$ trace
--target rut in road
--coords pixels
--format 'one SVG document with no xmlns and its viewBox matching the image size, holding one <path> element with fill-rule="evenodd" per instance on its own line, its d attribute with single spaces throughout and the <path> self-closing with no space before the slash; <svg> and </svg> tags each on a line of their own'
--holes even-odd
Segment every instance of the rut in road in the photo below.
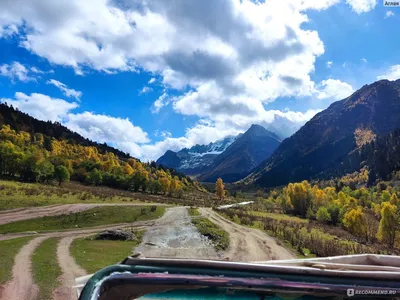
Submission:
<svg viewBox="0 0 400 300">
<path fill-rule="evenodd" d="M 225 256 L 232 261 L 239 261 L 250 262 L 274 260 L 291 259 L 296 258 L 296 255 L 285 248 L 277 244 L 276 240 L 265 233 L 259 230 L 242 226 L 224 218 L 209 208 L 199 208 L 199 212 L 205 217 L 229 233 L 230 241 L 230 245 L 228 249 L 225 253 Z"/>
<path fill-rule="evenodd" d="M 208 239 L 201 235 L 192 223 L 187 210 L 185 207 L 168 208 L 163 217 L 155 221 L 155 226 L 149 227 L 143 238 L 142 243 L 137 247 L 135 251 L 140 252 L 146 257 L 165 257 L 188 258 L 197 258 L 218 259 L 220 256 L 215 250 L 212 244 Z"/>
<path fill-rule="evenodd" d="M 167 204 L 136 203 L 94 203 L 84 204 L 78 203 L 80 204 L 70 204 L 54 205 L 39 207 L 33 207 L 13 209 L 11 210 L 0 211 L 0 225 L 8 223 L 13 222 L 24 220 L 37 218 L 45 216 L 51 216 L 62 215 L 80 212 L 93 208 L 103 206 L 151 206 L 155 205 L 160 206 L 167 206 Z"/>
<path fill-rule="evenodd" d="M 6 284 L 1 299 L 4 300 L 31 300 L 36 298 L 38 294 L 39 289 L 33 282 L 31 268 L 31 258 L 34 251 L 47 237 L 43 236 L 44 237 L 38 237 L 32 240 L 22 247 L 16 256 L 15 261 L 12 272 L 13 276 L 12 280 Z"/>
<path fill-rule="evenodd" d="M 72 288 L 75 284 L 75 278 L 86 275 L 86 271 L 79 266 L 71 255 L 69 250 L 72 242 L 75 238 L 79 238 L 89 236 L 87 235 L 81 235 L 83 236 L 66 237 L 62 238 L 59 243 L 57 249 L 57 259 L 60 266 L 62 270 L 62 275 L 60 279 L 60 287 L 56 289 L 53 293 L 53 300 L 73 300 L 77 299 L 76 289 Z"/>
</svg>

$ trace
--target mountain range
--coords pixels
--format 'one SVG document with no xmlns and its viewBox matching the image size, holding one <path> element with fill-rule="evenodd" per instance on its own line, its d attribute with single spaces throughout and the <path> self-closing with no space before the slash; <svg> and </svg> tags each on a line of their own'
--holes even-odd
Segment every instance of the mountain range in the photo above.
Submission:
<svg viewBox="0 0 400 300">
<path fill-rule="evenodd" d="M 237 136 L 229 136 L 216 142 L 205 145 L 196 145 L 189 149 L 185 148 L 178 152 L 168 151 L 158 159 L 156 163 L 170 168 L 174 168 L 183 173 L 194 176 L 197 180 L 205 182 L 213 182 L 220 177 L 227 182 L 233 182 L 241 179 L 248 175 L 251 171 L 255 167 L 273 153 L 280 143 L 280 137 L 274 133 L 267 130 L 263 127 L 258 125 L 252 125 L 246 132 Z"/>
<path fill-rule="evenodd" d="M 360 151 L 376 139 L 392 133 L 395 129 L 400 128 L 400 80 L 395 81 L 381 80 L 364 86 L 350 96 L 332 104 L 325 110 L 317 114 L 292 136 L 284 140 L 273 154 L 258 166 L 246 180 L 262 186 L 276 186 L 306 179 L 316 179 L 329 177 L 333 174 L 343 176 L 345 172 L 354 170 L 357 166 L 349 161 L 349 157 L 353 157 L 355 152 Z M 352 170 L 344 168 L 343 165 L 352 166 Z M 363 158 L 369 160 L 368 156 Z"/>
</svg>

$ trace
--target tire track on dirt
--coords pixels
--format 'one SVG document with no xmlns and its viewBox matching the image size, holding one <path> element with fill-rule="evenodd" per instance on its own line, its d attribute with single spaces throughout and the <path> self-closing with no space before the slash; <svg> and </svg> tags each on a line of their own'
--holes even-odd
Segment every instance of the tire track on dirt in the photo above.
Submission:
<svg viewBox="0 0 400 300">
<path fill-rule="evenodd" d="M 63 273 L 59 279 L 60 287 L 53 291 L 53 300 L 73 300 L 77 299 L 76 291 L 73 287 L 75 284 L 75 278 L 86 275 L 86 271 L 77 264 L 73 258 L 70 253 L 70 248 L 72 241 L 76 238 L 80 238 L 87 237 L 88 234 L 84 235 L 64 237 L 60 241 L 57 248 L 57 259 Z"/>
<path fill-rule="evenodd" d="M 94 203 L 84 204 L 78 203 L 80 204 L 70 204 L 54 205 L 39 207 L 33 207 L 13 209 L 11 210 L 0 211 L 0 225 L 18 221 L 37 218 L 47 216 L 53 216 L 62 215 L 81 212 L 93 208 L 103 206 L 151 206 L 155 205 L 160 206 L 168 206 L 167 204 L 141 203 Z"/>
<path fill-rule="evenodd" d="M 13 276 L 12 280 L 7 283 L 6 284 L 1 297 L 2 300 L 31 300 L 36 299 L 39 291 L 38 287 L 33 283 L 32 273 L 31 268 L 31 258 L 35 249 L 48 237 L 44 236 L 38 237 L 30 241 L 24 246 L 23 246 L 15 257 L 14 264 L 12 272 Z"/>
<path fill-rule="evenodd" d="M 229 233 L 230 241 L 230 245 L 228 249 L 225 253 L 225 256 L 232 261 L 262 261 L 286 259 L 292 259 L 297 257 L 295 255 L 285 248 L 277 244 L 276 240 L 265 233 L 259 230 L 242 226 L 224 218 L 209 208 L 199 208 L 199 212 L 204 216 Z"/>
</svg>

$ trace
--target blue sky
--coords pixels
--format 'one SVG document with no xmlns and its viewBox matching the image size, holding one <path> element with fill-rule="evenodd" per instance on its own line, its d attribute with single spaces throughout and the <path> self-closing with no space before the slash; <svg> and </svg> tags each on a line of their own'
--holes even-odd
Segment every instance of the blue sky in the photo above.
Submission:
<svg viewBox="0 0 400 300">
<path fill-rule="evenodd" d="M 156 159 L 168 149 L 176 150 L 196 144 L 209 143 L 225 136 L 245 131 L 253 123 L 280 128 L 284 125 L 297 129 L 319 111 L 334 101 L 345 98 L 361 86 L 382 78 L 395 79 L 400 78 L 400 35 L 397 29 L 400 24 L 400 8 L 385 8 L 382 1 L 366 0 L 276 0 L 255 2 L 234 0 L 182 1 L 107 0 L 67 1 L 38 0 L 32 3 L 21 0 L 0 2 L 0 76 L 0 99 L 40 119 L 58 121 L 88 138 L 110 144 L 144 160 Z"/>
</svg>

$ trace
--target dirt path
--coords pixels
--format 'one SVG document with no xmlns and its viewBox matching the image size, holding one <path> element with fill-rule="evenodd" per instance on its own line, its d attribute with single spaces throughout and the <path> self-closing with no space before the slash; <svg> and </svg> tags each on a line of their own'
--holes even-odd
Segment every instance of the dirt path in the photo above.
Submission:
<svg viewBox="0 0 400 300">
<path fill-rule="evenodd" d="M 199 211 L 203 216 L 208 218 L 213 222 L 229 233 L 230 239 L 230 245 L 225 254 L 228 259 L 232 261 L 265 261 L 269 260 L 292 259 L 297 257 L 295 255 L 285 248 L 277 244 L 276 240 L 260 230 L 244 227 L 224 218 L 209 208 L 200 208 Z"/>
<path fill-rule="evenodd" d="M 32 279 L 31 264 L 31 258 L 34 251 L 47 237 L 37 237 L 21 248 L 15 258 L 15 261 L 12 272 L 13 276 L 13 279 L 5 285 L 5 289 L 3 291 L 1 299 L 4 300 L 31 300 L 36 298 L 38 293 L 38 287 L 34 284 Z"/>
<path fill-rule="evenodd" d="M 80 235 L 82 236 L 66 237 L 61 239 L 58 245 L 57 252 L 57 259 L 60 266 L 62 270 L 63 274 L 60 279 L 60 287 L 55 290 L 53 294 L 53 300 L 73 300 L 77 299 L 76 290 L 72 288 L 75 284 L 75 278 L 86 275 L 86 271 L 76 264 L 75 260 L 70 254 L 69 249 L 72 241 L 76 238 L 84 237 L 88 235 Z"/>
<path fill-rule="evenodd" d="M 163 206 L 167 206 L 167 204 L 160 204 L 138 203 L 126 203 L 128 204 L 120 203 L 90 203 L 88 204 L 72 204 L 54 205 L 39 207 L 19 208 L 10 210 L 0 211 L 0 225 L 12 222 L 42 217 L 45 216 L 53 216 L 65 214 L 75 213 L 87 210 L 95 207 L 104 206 L 147 206 L 152 205 Z"/>
<path fill-rule="evenodd" d="M 146 257 L 168 257 L 191 258 L 203 258 L 218 259 L 219 256 L 214 249 L 213 245 L 208 240 L 202 236 L 192 224 L 186 208 L 182 207 L 174 207 L 167 210 L 163 217 L 157 220 L 154 226 L 148 228 L 148 230 L 145 234 L 142 243 L 134 251 L 141 252 Z"/>
<path fill-rule="evenodd" d="M 169 257 L 192 258 L 220 259 L 228 257 L 231 261 L 261 261 L 296 258 L 293 254 L 283 247 L 278 245 L 275 240 L 260 230 L 245 227 L 225 219 L 207 207 L 198 209 L 202 215 L 208 218 L 230 234 L 230 246 L 227 251 L 219 253 L 215 251 L 213 246 L 206 238 L 202 236 L 192 224 L 186 208 L 182 207 L 170 207 L 160 219 L 102 226 L 58 232 L 48 232 L 39 234 L 18 252 L 13 269 L 13 279 L 6 284 L 0 299 L 5 300 L 32 300 L 37 295 L 38 289 L 33 283 L 31 271 L 31 257 L 36 247 L 45 239 L 51 237 L 61 237 L 57 250 L 57 258 L 63 274 L 60 279 L 61 287 L 55 290 L 53 294 L 55 300 L 76 300 L 75 290 L 71 287 L 75 285 L 75 278 L 85 275 L 85 271 L 76 264 L 69 251 L 70 246 L 74 238 L 90 235 L 108 229 L 116 229 L 126 227 L 133 227 L 137 229 L 147 229 L 142 242 L 135 250 L 142 253 L 146 257 Z M 8 239 L 30 235 L 27 233 L 10 234 L 0 235 L 0 240 Z M 87 209 L 97 204 L 60 206 L 73 209 Z M 29 209 L 15 210 L 14 213 L 29 214 Z M 51 214 L 59 212 L 59 206 L 53 206 L 50 210 Z M 3 212 L 0 217 L 4 216 Z"/>
<path fill-rule="evenodd" d="M 34 236 L 56 237 L 60 237 L 73 236 L 79 234 L 91 234 L 95 233 L 109 229 L 117 229 L 129 227 L 133 227 L 138 230 L 143 229 L 147 229 L 155 224 L 155 220 L 149 220 L 147 221 L 138 221 L 131 223 L 122 223 L 92 227 L 78 229 L 61 231 L 48 232 L 38 233 L 32 234 L 34 233 L 20 233 L 0 234 L 0 241 L 12 239 L 22 237 L 36 235 Z"/>
</svg>

